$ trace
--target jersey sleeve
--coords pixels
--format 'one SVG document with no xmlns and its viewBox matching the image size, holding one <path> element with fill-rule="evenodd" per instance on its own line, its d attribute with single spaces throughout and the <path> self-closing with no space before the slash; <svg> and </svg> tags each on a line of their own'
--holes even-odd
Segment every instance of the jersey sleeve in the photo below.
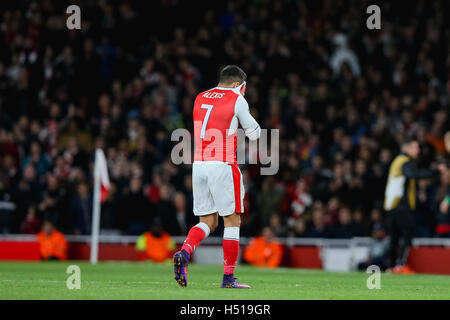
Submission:
<svg viewBox="0 0 450 320">
<path fill-rule="evenodd" d="M 249 107 L 247 102 L 243 96 L 239 95 L 236 101 L 235 112 L 237 118 L 239 122 L 244 130 L 247 137 L 251 140 L 255 140 L 259 138 L 261 133 L 261 128 L 257 122 L 249 112 Z"/>
<path fill-rule="evenodd" d="M 409 161 L 404 164 L 403 163 L 402 172 L 407 178 L 423 179 L 432 178 L 439 175 L 439 170 L 417 169 L 415 166 L 412 161 Z"/>
</svg>

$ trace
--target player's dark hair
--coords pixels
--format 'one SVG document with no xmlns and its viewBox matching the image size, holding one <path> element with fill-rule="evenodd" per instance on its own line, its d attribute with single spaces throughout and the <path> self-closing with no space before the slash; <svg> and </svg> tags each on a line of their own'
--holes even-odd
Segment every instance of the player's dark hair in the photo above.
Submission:
<svg viewBox="0 0 450 320">
<path fill-rule="evenodd" d="M 239 82 L 241 83 L 245 81 L 247 77 L 246 73 L 240 68 L 238 66 L 234 65 L 227 65 L 220 71 L 219 82 L 221 83 L 230 84 L 234 82 Z"/>
<path fill-rule="evenodd" d="M 401 144 L 401 146 L 405 146 L 411 144 L 413 142 L 418 142 L 418 140 L 416 136 L 414 135 L 410 135 L 406 136 L 403 140 Z"/>
</svg>

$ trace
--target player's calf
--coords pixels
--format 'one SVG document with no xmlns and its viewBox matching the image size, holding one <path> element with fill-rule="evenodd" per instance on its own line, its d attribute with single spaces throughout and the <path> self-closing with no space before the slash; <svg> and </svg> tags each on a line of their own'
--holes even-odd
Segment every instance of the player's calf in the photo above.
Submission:
<svg viewBox="0 0 450 320">
<path fill-rule="evenodd" d="M 239 228 L 240 220 L 240 216 L 235 214 L 225 219 L 225 226 L 223 238 L 223 253 L 224 257 L 223 266 L 224 274 L 222 283 L 221 288 L 229 288 L 248 289 L 251 287 L 249 285 L 240 283 L 236 280 L 234 276 L 234 272 L 238 257 L 239 251 Z"/>
<path fill-rule="evenodd" d="M 191 228 L 183 244 L 182 249 L 183 250 L 188 253 L 189 257 L 195 249 L 201 242 L 204 238 L 208 237 L 210 230 L 209 226 L 205 223 L 201 222 Z"/>
</svg>

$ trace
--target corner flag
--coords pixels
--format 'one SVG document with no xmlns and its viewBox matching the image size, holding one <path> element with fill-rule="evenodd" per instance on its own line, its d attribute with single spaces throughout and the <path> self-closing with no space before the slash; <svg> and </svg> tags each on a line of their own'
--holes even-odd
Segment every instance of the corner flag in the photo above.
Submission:
<svg viewBox="0 0 450 320">
<path fill-rule="evenodd" d="M 104 153 L 102 149 L 97 148 L 95 153 L 94 174 L 94 186 L 93 209 L 92 221 L 91 236 L 91 242 L 90 261 L 92 264 L 96 264 L 98 260 L 98 243 L 100 224 L 100 204 L 104 202 L 106 198 L 110 185 L 106 159 Z"/>
</svg>

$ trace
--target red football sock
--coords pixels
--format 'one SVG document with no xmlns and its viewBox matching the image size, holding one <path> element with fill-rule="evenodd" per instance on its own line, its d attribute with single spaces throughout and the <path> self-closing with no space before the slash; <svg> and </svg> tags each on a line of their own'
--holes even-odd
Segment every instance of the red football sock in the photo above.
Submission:
<svg viewBox="0 0 450 320">
<path fill-rule="evenodd" d="M 229 227 L 224 229 L 223 248 L 224 262 L 223 260 L 224 266 L 224 275 L 230 275 L 234 274 L 235 266 L 238 258 L 239 250 L 239 227 Z"/>
<path fill-rule="evenodd" d="M 204 238 L 205 238 L 209 235 L 210 231 L 210 230 L 207 224 L 201 222 L 191 228 L 185 240 L 181 249 L 186 251 L 187 252 L 188 252 L 190 256 L 191 254 Z"/>
</svg>

